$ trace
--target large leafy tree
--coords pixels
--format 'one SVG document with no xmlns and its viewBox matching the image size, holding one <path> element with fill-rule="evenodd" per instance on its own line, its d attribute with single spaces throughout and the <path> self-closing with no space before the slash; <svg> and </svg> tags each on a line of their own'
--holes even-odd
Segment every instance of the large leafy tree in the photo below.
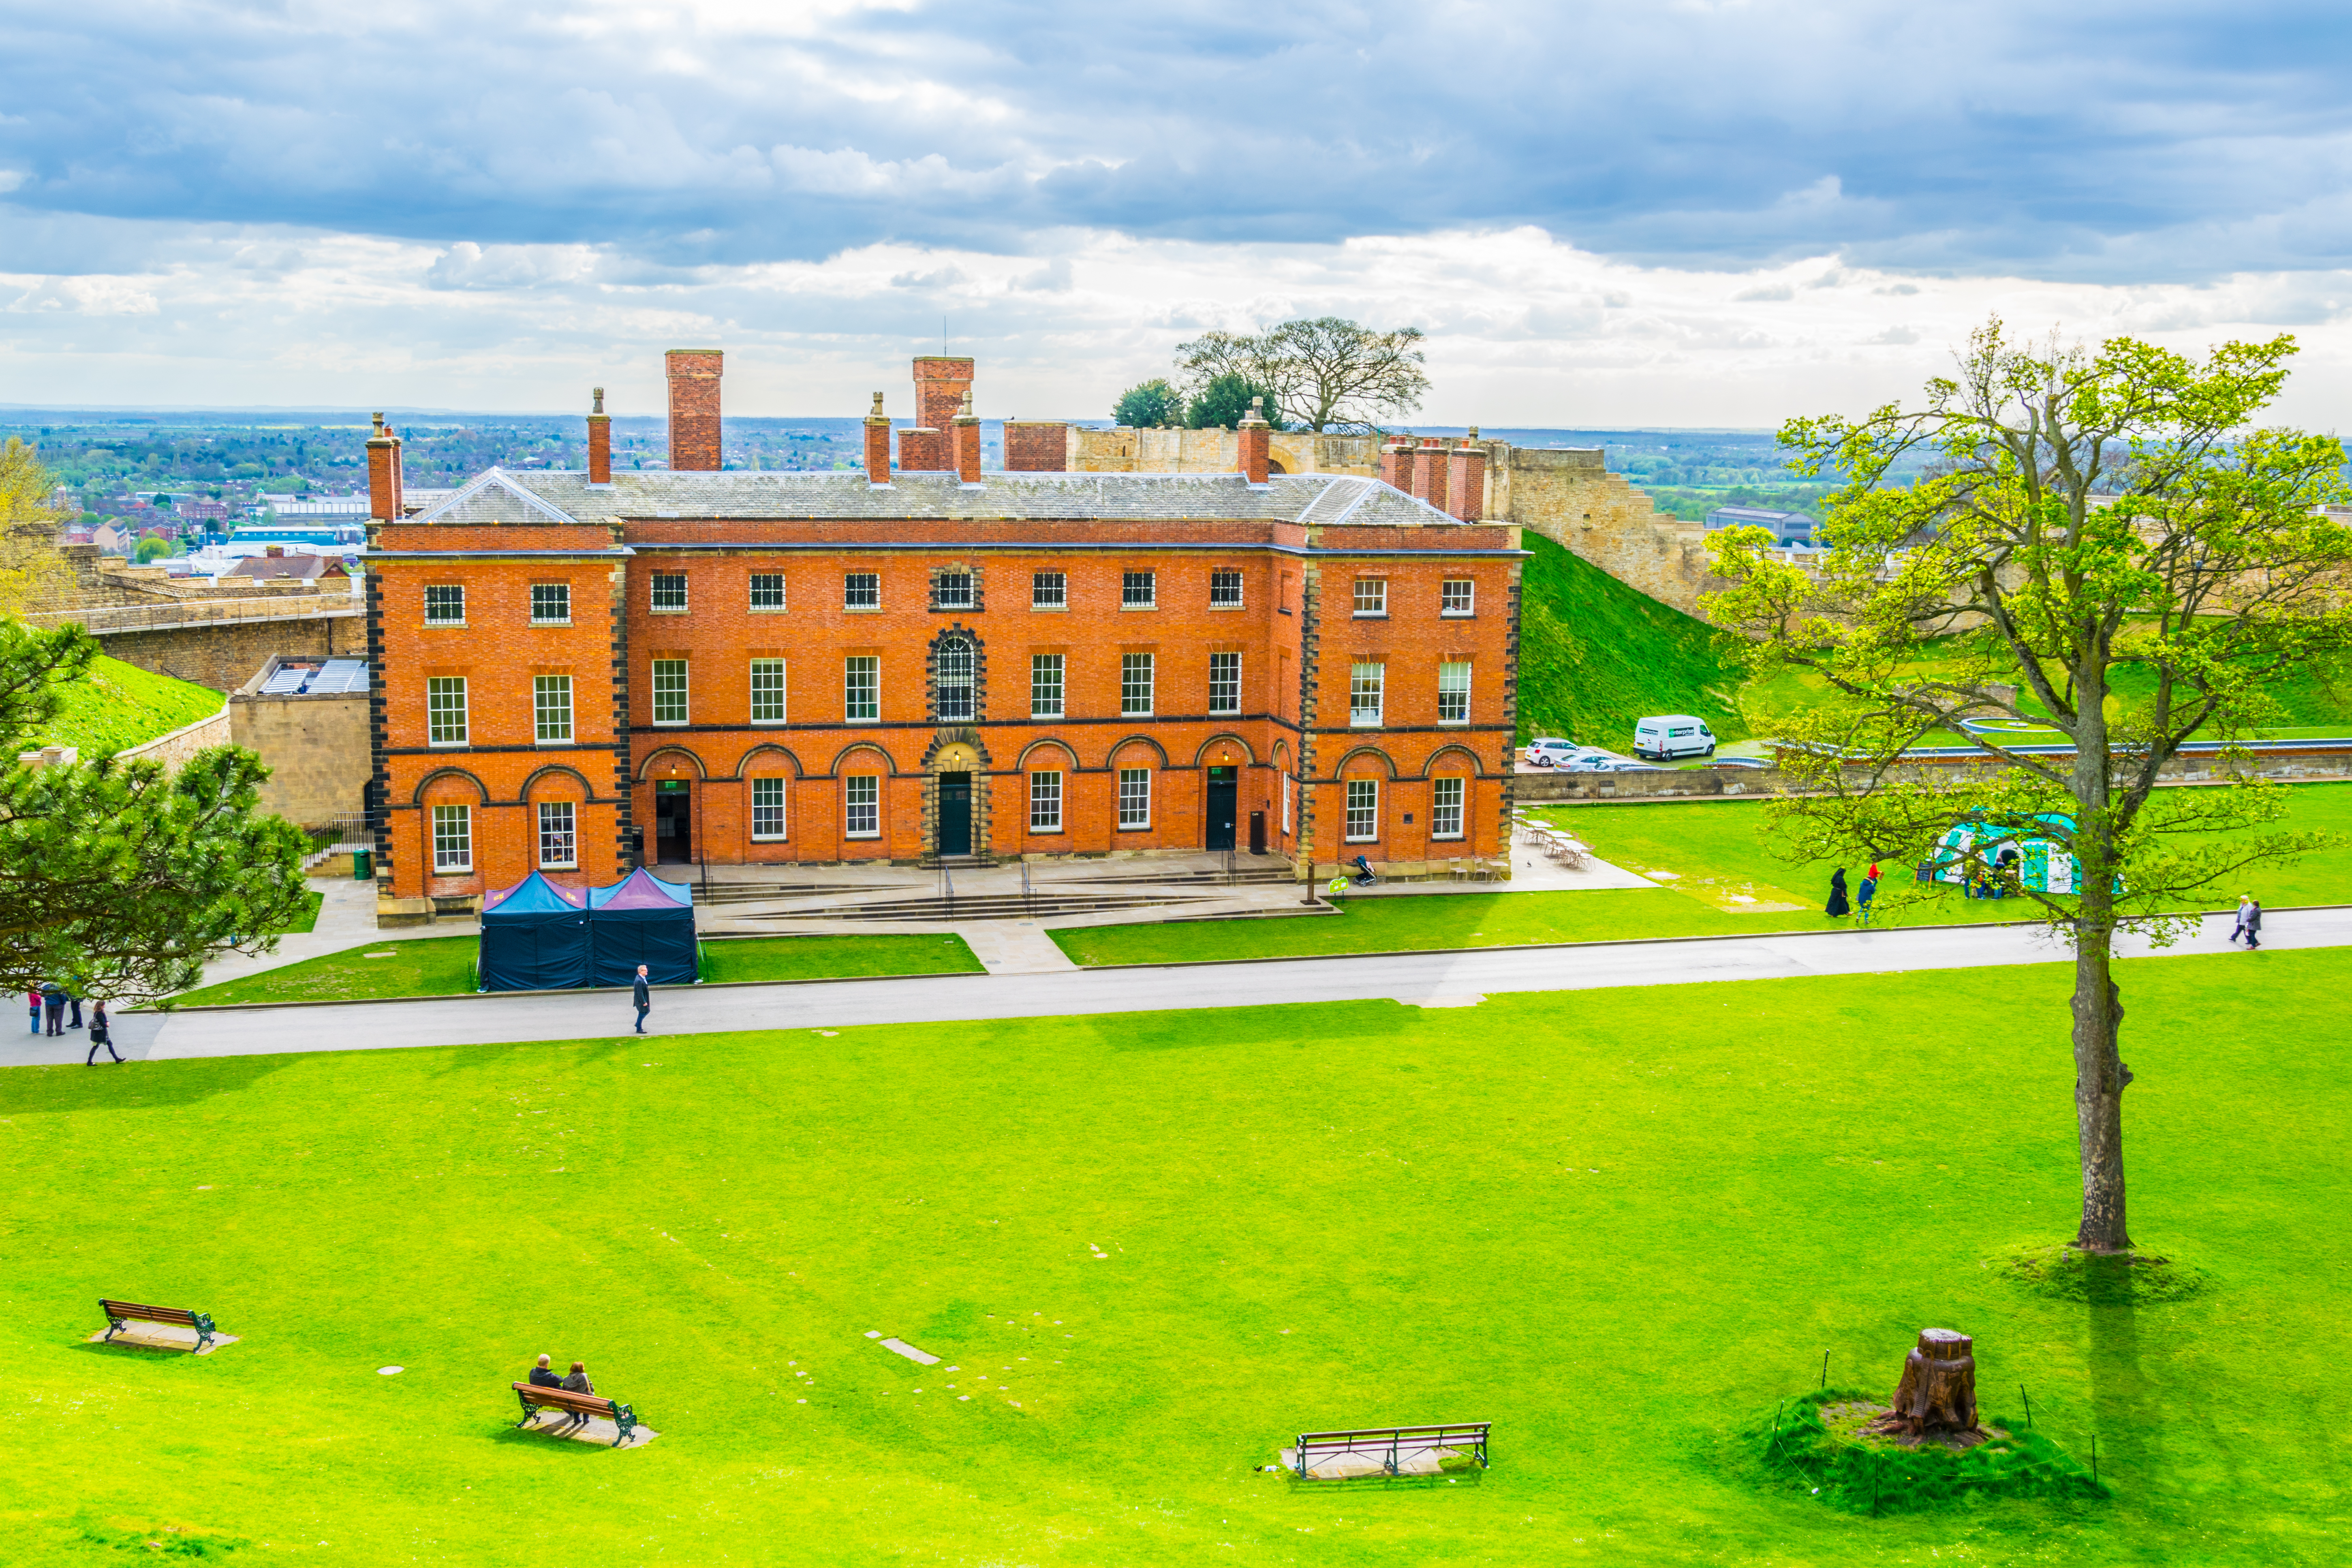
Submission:
<svg viewBox="0 0 2352 1568">
<path fill-rule="evenodd" d="M 1164 378 L 1154 378 L 1131 386 L 1120 395 L 1111 413 L 1117 425 L 1139 428 L 1150 428 L 1181 426 L 1183 422 L 1184 401 L 1181 394 Z"/>
<path fill-rule="evenodd" d="M 1920 405 L 1790 421 L 1780 435 L 1800 473 L 1844 475 L 1825 534 L 1832 552 L 1816 572 L 1790 563 L 1759 529 L 1711 536 L 1730 589 L 1715 601 L 1715 619 L 1748 636 L 1758 673 L 1805 669 L 1828 696 L 1801 711 L 1754 716 L 1790 742 L 1782 756 L 1804 794 L 1776 807 L 1810 857 L 1864 856 L 1906 867 L 1933 856 L 1956 825 L 1975 836 L 1960 870 L 1969 881 L 2027 898 L 2074 952 L 2072 1035 L 2083 1202 L 2075 1246 L 2102 1254 L 2130 1249 L 2123 1152 L 2122 996 L 2112 968 L 2117 931 L 2136 928 L 2167 942 L 2187 928 L 2179 912 L 2244 868 L 2315 847 L 2315 837 L 2280 831 L 2281 793 L 2247 770 L 2224 787 L 2158 790 L 2158 773 L 2191 737 L 2239 740 L 2276 713 L 2271 691 L 2283 678 L 2352 646 L 2352 533 L 2322 509 L 2347 499 L 2336 439 L 2255 424 L 2284 383 L 2294 340 L 2227 343 L 2199 361 L 2127 338 L 2097 348 L 2012 341 L 1997 320 L 1973 334 L 1954 377 L 1932 381 Z M 2074 893 L 2037 891 L 1996 846 L 2042 839 L 2074 862 Z M 1906 747 L 1973 732 L 1986 760 L 1960 771 L 1905 765 Z M 2020 748 L 2055 731 L 2068 746 L 2055 753 Z M 1926 475 L 1906 486 L 1895 470 L 1924 453 Z"/>
<path fill-rule="evenodd" d="M 1237 374 L 1228 373 L 1211 379 L 1188 404 L 1185 421 L 1192 428 L 1234 428 L 1255 410 L 1276 429 L 1284 427 L 1276 395 L 1268 389 Z"/>
<path fill-rule="evenodd" d="M 1339 317 L 1287 321 L 1262 333 L 1238 334 L 1215 330 L 1177 346 L 1176 360 L 1185 383 L 1198 395 L 1221 377 L 1234 375 L 1271 394 L 1269 401 L 1310 431 L 1370 427 L 1381 416 L 1412 411 L 1428 390 L 1420 329 L 1408 327 L 1381 332 Z"/>
</svg>

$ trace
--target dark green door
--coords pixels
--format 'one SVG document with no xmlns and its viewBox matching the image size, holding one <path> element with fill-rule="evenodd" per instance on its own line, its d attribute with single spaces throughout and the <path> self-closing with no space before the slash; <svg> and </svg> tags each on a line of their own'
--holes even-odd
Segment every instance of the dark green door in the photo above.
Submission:
<svg viewBox="0 0 2352 1568">
<path fill-rule="evenodd" d="M 1235 823 L 1238 787 L 1237 766 L 1213 766 L 1208 769 L 1206 847 L 1211 850 L 1230 850 L 1235 847 Z"/>
<path fill-rule="evenodd" d="M 657 863 L 679 863 L 692 860 L 691 825 L 691 780 L 665 780 L 657 782 L 655 802 L 656 816 L 656 858 Z"/>
<path fill-rule="evenodd" d="M 938 776 L 938 851 L 944 856 L 963 856 L 971 853 L 971 775 L 968 773 L 943 773 Z"/>
</svg>

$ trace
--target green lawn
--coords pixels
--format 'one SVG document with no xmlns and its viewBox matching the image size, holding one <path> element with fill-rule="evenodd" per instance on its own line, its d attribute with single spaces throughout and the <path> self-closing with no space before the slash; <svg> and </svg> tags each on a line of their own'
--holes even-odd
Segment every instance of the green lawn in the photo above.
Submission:
<svg viewBox="0 0 2352 1568">
<path fill-rule="evenodd" d="M 1186 1564 L 1933 1563 L 2336 1564 L 2352 1558 L 2352 1458 L 2334 1401 L 2341 1283 L 2352 1263 L 2339 1032 L 2352 952 L 2136 960 L 2122 966 L 2135 1068 L 2128 1135 L 2136 1236 L 2204 1273 L 2204 1293 L 2164 1304 L 2084 1304 L 2024 1289 L 1997 1266 L 2011 1248 L 2070 1235 L 2078 1193 L 2060 966 L 1500 997 L 1458 1011 L 1371 1004 L 13 1070 L 0 1074 L 0 1148 L 12 1178 L 0 1236 L 0 1400 L 10 1444 L 0 1528 L 10 1563 L 113 1562 L 175 1527 L 237 1562 Z M 2011 1421 L 2024 1384 L 2041 1435 L 2085 1458 L 2095 1436 L 2111 1501 L 1992 1501 L 1873 1520 L 1754 1481 L 1756 1455 L 1733 1436 L 1821 1376 L 1887 1394 L 1918 1328 L 1972 1332 L 1989 1412 Z M 1478 1485 L 1304 1487 L 1255 1470 L 1300 1428 L 1436 1417 L 1496 1421 L 1496 1467 Z M 540 1351 L 580 1360 L 662 1436 L 621 1454 L 514 1431 L 509 1383 Z M 87 1345 L 102 1292 L 205 1308 L 243 1341 L 203 1360 Z M 878 1330 L 944 1357 L 919 1369 L 865 1337 Z"/>
<path fill-rule="evenodd" d="M 475 991 L 474 965 L 479 942 L 474 935 L 376 942 L 183 994 L 176 1005 L 211 1005 L 273 1002 L 367 1000 L 405 996 L 457 994 Z M 982 971 L 982 966 L 960 937 L 881 934 L 761 938 L 705 942 L 704 977 L 707 982 L 763 981 Z"/>
<path fill-rule="evenodd" d="M 1772 854 L 1761 800 L 1539 808 L 1531 815 L 1567 827 L 1611 863 L 1662 882 L 1655 889 L 1342 899 L 1340 915 L 1236 921 L 1171 922 L 1060 930 L 1049 933 L 1074 961 L 1087 966 L 1686 936 L 1732 936 L 1851 926 L 1824 916 L 1830 865 L 1791 865 Z M 2270 908 L 2352 901 L 2352 784 L 2293 785 L 2289 825 L 2344 833 L 2345 846 L 2240 879 Z M 1958 924 L 2033 919 L 2030 900 L 1967 900 L 1944 884 L 1917 885 L 1900 868 L 1885 868 L 1873 919 L 1881 925 Z M 2223 909 L 2234 904 L 2235 885 L 2193 905 Z M 1522 846 L 1513 852 L 1521 865 L 1535 852 Z M 1858 881 L 1863 867 L 1849 866 L 1849 883 Z"/>
<path fill-rule="evenodd" d="M 222 693 L 101 655 L 93 661 L 87 678 L 63 686 L 64 703 L 58 718 L 37 743 L 79 746 L 85 758 L 133 746 L 219 712 L 226 699 Z"/>
</svg>

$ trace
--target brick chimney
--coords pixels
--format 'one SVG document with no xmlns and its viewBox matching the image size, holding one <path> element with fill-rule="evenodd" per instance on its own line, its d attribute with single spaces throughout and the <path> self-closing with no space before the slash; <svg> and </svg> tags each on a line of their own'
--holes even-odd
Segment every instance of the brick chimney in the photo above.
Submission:
<svg viewBox="0 0 2352 1568">
<path fill-rule="evenodd" d="M 587 479 L 591 485 L 604 486 L 611 484 L 611 459 L 610 420 L 604 408 L 604 389 L 601 386 L 593 389 L 593 409 L 587 418 Z"/>
<path fill-rule="evenodd" d="M 1237 424 L 1238 467 L 1252 487 L 1262 487 L 1267 483 L 1270 456 L 1270 426 L 1263 416 L 1263 396 L 1253 396 L 1250 413 Z"/>
<path fill-rule="evenodd" d="M 916 426 L 926 430 L 943 431 L 949 429 L 972 384 L 974 361 L 969 357 L 918 356 L 912 362 L 917 394 Z"/>
<path fill-rule="evenodd" d="M 1059 472 L 1067 470 L 1068 425 L 1065 422 L 1007 420 L 1003 426 L 1004 466 L 1007 471 L 1032 472 Z"/>
<path fill-rule="evenodd" d="M 401 519 L 401 462 L 399 439 L 386 426 L 383 413 L 373 415 L 373 432 L 366 443 L 372 521 L 390 521 Z"/>
<path fill-rule="evenodd" d="M 1462 444 L 1448 454 L 1448 510 L 1460 521 L 1470 522 L 1480 521 L 1485 514 L 1486 451 L 1479 440 L 1478 428 L 1473 426 Z"/>
<path fill-rule="evenodd" d="M 1447 479 L 1446 467 L 1447 456 L 1443 439 L 1428 437 L 1413 453 L 1412 495 L 1442 511 L 1446 509 Z"/>
<path fill-rule="evenodd" d="M 937 472 L 951 470 L 954 466 L 950 431 L 936 428 L 910 427 L 899 431 L 898 438 L 898 468 L 901 473 Z"/>
<path fill-rule="evenodd" d="M 1408 437 L 1399 437 L 1382 448 L 1380 461 L 1379 475 L 1381 481 L 1407 493 L 1412 491 L 1412 444 Z"/>
<path fill-rule="evenodd" d="M 954 420 L 952 428 L 955 466 L 961 482 L 966 485 L 980 484 L 982 473 L 982 447 L 980 421 L 973 412 L 971 394 L 967 391 L 964 395 Z"/>
<path fill-rule="evenodd" d="M 721 468 L 721 408 L 719 382 L 724 370 L 722 350 L 671 350 L 666 355 L 668 393 L 669 467 L 672 470 L 715 471 Z"/>
<path fill-rule="evenodd" d="M 884 410 L 884 394 L 878 391 L 873 395 L 872 408 L 865 422 L 864 428 L 866 470 L 870 485 L 887 485 L 891 482 L 890 423 Z"/>
</svg>

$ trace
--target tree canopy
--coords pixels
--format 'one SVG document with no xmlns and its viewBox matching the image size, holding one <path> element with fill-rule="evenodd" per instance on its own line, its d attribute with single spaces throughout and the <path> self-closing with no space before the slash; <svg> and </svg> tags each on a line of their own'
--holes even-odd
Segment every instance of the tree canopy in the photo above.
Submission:
<svg viewBox="0 0 2352 1568">
<path fill-rule="evenodd" d="M 1126 389 L 1115 403 L 1111 416 L 1118 426 L 1147 428 L 1181 426 L 1184 418 L 1184 403 L 1181 395 L 1166 378 L 1153 378 Z"/>
<path fill-rule="evenodd" d="M 2013 341 L 1997 319 L 1973 334 L 1954 377 L 1930 381 L 1921 405 L 1790 421 L 1780 436 L 1801 475 L 1845 474 L 1823 532 L 1831 552 L 1816 571 L 1782 558 L 1760 528 L 1709 535 L 1729 590 L 1713 602 L 1713 618 L 1748 637 L 1754 673 L 1809 670 L 1831 695 L 1805 710 L 1749 715 L 1759 733 L 1778 734 L 1798 795 L 1774 807 L 1809 855 L 1868 857 L 1908 870 L 1963 826 L 1977 837 L 1958 868 L 1969 884 L 2025 898 L 2076 957 L 2072 1035 L 2084 1205 L 2075 1245 L 2102 1253 L 2129 1249 L 2122 1139 L 2121 994 L 2111 970 L 2118 929 L 2173 941 L 2186 926 L 2172 911 L 2251 867 L 2315 847 L 2315 837 L 2268 830 L 2284 810 L 2276 787 L 2243 768 L 2224 787 L 2158 790 L 2158 774 L 2191 737 L 2240 742 L 2273 712 L 2265 688 L 2286 671 L 2352 648 L 2352 532 L 2322 509 L 2347 500 L 2342 447 L 2329 437 L 2252 425 L 2284 384 L 2294 340 L 2224 343 L 2200 362 L 2126 337 L 2098 348 Z M 2038 889 L 1998 847 L 2032 838 L 2072 858 L 2072 894 Z M 1981 763 L 1956 769 L 1906 763 L 1906 749 L 1958 734 L 1983 748 Z M 1914 483 L 1890 477 L 1924 450 L 1933 461 Z M 2063 752 L 2021 750 L 2037 734 Z"/>
<path fill-rule="evenodd" d="M 1370 429 L 1381 416 L 1415 410 L 1428 389 L 1419 329 L 1409 327 L 1380 332 L 1342 318 L 1326 317 L 1289 321 L 1260 333 L 1242 335 L 1215 330 L 1177 346 L 1176 360 L 1185 384 L 1198 397 L 1221 377 L 1233 375 L 1269 393 L 1269 409 L 1277 406 L 1307 430 Z"/>
<path fill-rule="evenodd" d="M 1252 413 L 1253 399 L 1263 400 L 1258 413 L 1276 429 L 1282 428 L 1282 419 L 1274 393 L 1238 374 L 1229 373 L 1213 377 L 1188 402 L 1185 420 L 1192 428 L 1234 428 Z"/>
</svg>

